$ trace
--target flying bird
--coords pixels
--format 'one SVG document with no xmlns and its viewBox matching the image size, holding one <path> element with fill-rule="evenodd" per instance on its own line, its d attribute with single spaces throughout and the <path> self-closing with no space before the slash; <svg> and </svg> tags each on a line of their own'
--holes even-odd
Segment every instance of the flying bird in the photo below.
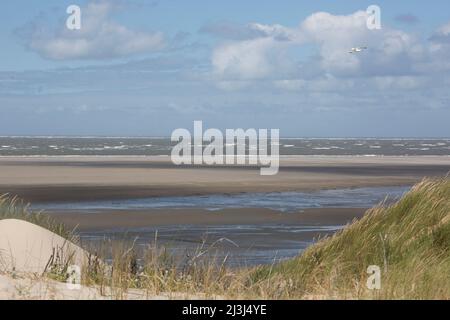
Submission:
<svg viewBox="0 0 450 320">
<path fill-rule="evenodd" d="M 367 47 L 365 46 L 361 47 L 357 47 L 351 48 L 352 49 L 348 52 L 352 54 L 362 52 L 362 51 L 367 49 Z"/>
</svg>

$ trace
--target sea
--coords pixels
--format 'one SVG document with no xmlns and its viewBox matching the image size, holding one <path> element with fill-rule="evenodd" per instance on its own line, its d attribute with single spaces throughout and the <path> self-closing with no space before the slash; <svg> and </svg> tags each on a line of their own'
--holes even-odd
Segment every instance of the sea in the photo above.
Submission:
<svg viewBox="0 0 450 320">
<path fill-rule="evenodd" d="M 171 142 L 170 137 L 0 137 L 0 156 L 37 156 L 41 155 L 54 156 L 92 156 L 96 155 L 111 156 L 117 155 L 124 156 L 147 156 L 170 155 L 172 149 L 176 142 Z M 436 155 L 450 155 L 450 138 L 411 138 L 405 139 L 391 138 L 281 138 L 279 147 L 280 155 L 347 155 L 370 156 L 380 155 L 391 156 Z"/>
</svg>

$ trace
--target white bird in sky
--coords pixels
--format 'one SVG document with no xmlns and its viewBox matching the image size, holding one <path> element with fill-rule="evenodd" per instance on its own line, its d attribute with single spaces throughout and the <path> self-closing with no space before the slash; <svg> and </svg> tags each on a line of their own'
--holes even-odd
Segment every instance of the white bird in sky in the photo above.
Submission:
<svg viewBox="0 0 450 320">
<path fill-rule="evenodd" d="M 357 53 L 362 52 L 362 51 L 367 49 L 368 48 L 364 46 L 362 47 L 358 47 L 350 48 L 352 49 L 348 52 L 352 54 L 354 53 Z"/>
</svg>

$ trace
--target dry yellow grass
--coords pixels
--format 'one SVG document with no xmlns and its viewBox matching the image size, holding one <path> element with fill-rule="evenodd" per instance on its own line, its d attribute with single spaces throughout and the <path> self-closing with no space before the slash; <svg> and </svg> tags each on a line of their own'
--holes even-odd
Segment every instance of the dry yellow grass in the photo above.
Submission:
<svg viewBox="0 0 450 320">
<path fill-rule="evenodd" d="M 178 261 L 163 248 L 152 246 L 147 249 L 144 258 L 138 262 L 134 246 L 123 243 L 105 243 L 104 248 L 92 250 L 87 265 L 83 266 L 82 284 L 97 288 L 101 292 L 106 292 L 116 299 L 126 298 L 129 291 L 139 290 L 149 297 L 162 294 L 169 295 L 206 298 L 277 299 L 450 299 L 450 178 L 425 180 L 418 184 L 398 202 L 390 206 L 380 205 L 368 211 L 365 216 L 329 238 L 324 239 L 307 249 L 301 256 L 279 264 L 253 268 L 231 269 L 226 266 L 225 261 L 218 261 L 203 254 L 209 248 L 201 247 L 187 259 Z M 366 287 L 367 267 L 375 264 L 381 268 L 381 289 L 371 291 Z M 0 220 L 4 216 L 11 217 L 11 205 L 3 198 L 3 207 L 0 203 Z M 63 281 L 65 276 L 63 269 L 59 274 L 49 275 Z M 105 256 L 112 256 L 112 261 L 109 265 L 102 262 Z M 35 220 L 29 214 L 19 213 L 23 218 Z M 1 213 L 6 207 L 9 213 Z M 62 227 L 58 226 L 56 231 L 62 231 Z M 49 227 L 56 225 L 50 222 Z"/>
<path fill-rule="evenodd" d="M 257 280 L 277 279 L 281 283 L 286 280 L 290 287 L 279 294 L 282 298 L 299 298 L 310 295 L 316 295 L 332 298 L 343 298 L 410 299 L 450 299 L 450 180 L 447 178 L 439 180 L 425 180 L 417 185 L 397 203 L 388 207 L 381 205 L 368 211 L 365 216 L 331 237 L 312 246 L 297 258 L 270 268 L 264 267 L 257 270 Z M 366 283 L 368 277 L 367 267 L 371 265 L 378 265 L 381 270 L 381 290 L 368 290 Z"/>
</svg>

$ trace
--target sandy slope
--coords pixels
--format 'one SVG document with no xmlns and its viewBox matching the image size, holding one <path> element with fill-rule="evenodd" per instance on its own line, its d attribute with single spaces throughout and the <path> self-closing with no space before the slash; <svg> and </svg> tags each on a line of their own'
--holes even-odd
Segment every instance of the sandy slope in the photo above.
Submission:
<svg viewBox="0 0 450 320">
<path fill-rule="evenodd" d="M 86 254 L 84 250 L 63 238 L 41 227 L 22 220 L 10 219 L 5 220 L 0 220 L 0 299 L 96 299 L 100 298 L 97 290 L 89 288 L 80 288 L 80 290 L 74 290 L 65 283 L 61 283 L 43 278 L 41 276 L 54 252 L 64 252 L 69 255 L 73 255 L 73 263 L 82 266 Z"/>
<path fill-rule="evenodd" d="M 0 275 L 0 300 L 51 300 L 75 300 L 98 299 L 105 299 L 106 297 L 100 296 L 99 291 L 95 289 L 83 287 L 78 290 L 71 290 L 66 284 L 43 278 L 34 278 L 31 276 L 13 277 L 10 275 Z"/>
<path fill-rule="evenodd" d="M 25 272 L 29 273 L 42 274 L 45 270 L 47 264 L 54 253 L 63 251 L 67 255 L 73 256 L 72 264 L 83 265 L 83 260 L 86 255 L 84 250 L 63 238 L 43 228 L 25 221 L 13 219 L 0 220 L 0 270 L 7 271 Z"/>
<path fill-rule="evenodd" d="M 42 274 L 55 248 L 62 248 L 66 252 L 74 253 L 74 263 L 83 266 L 86 253 L 83 249 L 55 234 L 41 227 L 22 220 L 8 219 L 0 221 L 0 300 L 22 299 L 31 300 L 87 300 L 91 299 L 100 300 L 117 299 L 118 293 L 110 288 L 100 288 L 80 286 L 76 288 L 65 283 L 45 278 Z M 187 294 L 179 293 L 161 294 L 157 295 L 140 290 L 129 290 L 125 293 L 120 293 L 120 299 L 136 300 L 195 299 L 200 298 Z"/>
<path fill-rule="evenodd" d="M 59 282 L 42 277 L 34 277 L 30 275 L 12 276 L 8 274 L 4 275 L 0 274 L 0 300 L 110 300 L 117 299 L 118 293 L 113 292 L 107 288 L 103 290 L 103 295 L 98 288 L 82 286 L 77 289 L 70 288 L 66 283 Z M 172 299 L 183 300 L 193 300 L 202 298 L 186 294 L 177 293 L 153 295 L 141 290 L 128 290 L 128 292 L 120 295 L 120 299 L 133 300 L 168 300 Z"/>
</svg>

